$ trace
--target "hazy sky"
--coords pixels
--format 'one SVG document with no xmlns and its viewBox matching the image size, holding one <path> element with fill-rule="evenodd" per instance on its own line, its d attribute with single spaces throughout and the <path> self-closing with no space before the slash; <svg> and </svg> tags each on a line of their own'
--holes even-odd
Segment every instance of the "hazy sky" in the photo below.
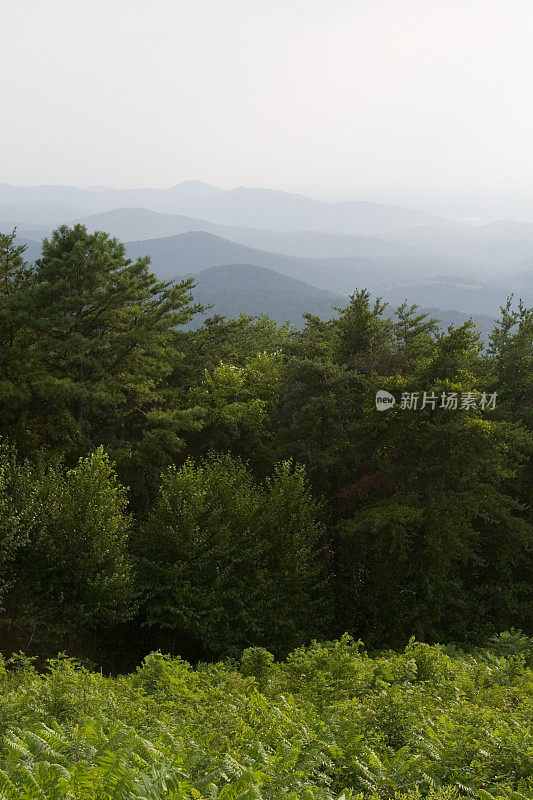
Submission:
<svg viewBox="0 0 533 800">
<path fill-rule="evenodd" d="M 55 183 L 81 185 L 166 186 L 188 179 L 201 179 L 223 187 L 242 185 L 274 187 L 326 197 L 379 199 L 407 203 L 434 199 L 533 195 L 533 0 L 3 0 L 0 31 L 0 181 L 21 184 Z"/>
</svg>

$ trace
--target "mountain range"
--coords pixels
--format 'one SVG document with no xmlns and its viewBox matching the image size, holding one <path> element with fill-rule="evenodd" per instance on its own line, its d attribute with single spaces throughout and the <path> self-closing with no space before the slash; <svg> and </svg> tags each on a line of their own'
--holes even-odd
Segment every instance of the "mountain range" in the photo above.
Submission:
<svg viewBox="0 0 533 800">
<path fill-rule="evenodd" d="M 326 321 L 336 315 L 335 308 L 343 308 L 347 302 L 346 294 L 336 293 L 317 287 L 298 279 L 257 264 L 235 263 L 218 263 L 214 266 L 201 268 L 212 261 L 222 262 L 236 254 L 242 257 L 252 254 L 256 261 L 271 263 L 270 254 L 251 250 L 208 234 L 190 234 L 170 238 L 179 240 L 177 251 L 179 258 L 170 270 L 152 252 L 152 266 L 160 278 L 180 279 L 193 277 L 195 282 L 194 295 L 196 301 L 207 308 L 206 313 L 196 316 L 189 327 L 196 327 L 206 317 L 218 314 L 227 317 L 235 317 L 242 313 L 252 316 L 267 314 L 280 324 L 288 321 L 297 327 L 303 327 L 303 314 L 310 313 Z M 424 309 L 430 316 L 439 318 L 443 329 L 452 324 L 459 325 L 470 319 L 471 313 L 429 307 Z M 473 321 L 478 325 L 485 341 L 494 323 L 494 317 L 480 312 L 473 314 Z M 132 258 L 145 255 L 150 248 L 142 241 L 128 244 L 128 255 Z M 36 241 L 18 240 L 27 245 L 26 256 L 30 262 L 39 257 L 40 245 Z M 280 257 L 279 267 L 289 269 L 292 262 L 305 265 L 305 260 Z M 386 312 L 392 314 L 395 308 L 392 303 Z M 403 302 L 403 296 L 396 303 Z"/>
<path fill-rule="evenodd" d="M 303 315 L 309 313 L 325 321 L 335 317 L 338 309 L 346 306 L 347 300 L 345 296 L 318 289 L 302 281 L 287 277 L 267 268 L 243 264 L 231 264 L 207 268 L 192 275 L 195 282 L 194 296 L 196 301 L 205 306 L 212 306 L 195 318 L 189 327 L 196 327 L 205 318 L 217 313 L 230 318 L 245 314 L 252 316 L 267 314 L 280 324 L 288 321 L 300 329 L 304 323 Z M 439 319 L 443 330 L 450 325 L 460 325 L 470 319 L 471 315 L 456 311 L 431 308 L 420 309 L 431 317 Z M 494 318 L 489 315 L 474 314 L 471 319 L 479 328 L 485 342 L 494 324 Z M 394 306 L 390 305 L 385 312 L 387 316 L 394 316 Z"/>
<path fill-rule="evenodd" d="M 510 287 L 507 283 L 486 282 L 463 274 L 448 275 L 440 271 L 448 265 L 435 257 L 422 256 L 408 257 L 306 259 L 267 252 L 247 247 L 208 233 L 197 231 L 175 236 L 129 242 L 126 246 L 129 257 L 134 258 L 149 254 L 154 271 L 163 278 L 171 279 L 180 274 L 192 274 L 208 267 L 239 263 L 270 268 L 280 273 L 345 297 L 358 288 L 367 288 L 398 305 L 405 299 L 420 305 L 452 309 L 464 312 L 496 314 Z"/>
<path fill-rule="evenodd" d="M 82 189 L 56 186 L 14 187 L 0 183 L 0 231 L 17 227 L 18 236 L 26 242 L 29 261 L 39 257 L 40 240 L 60 224 L 80 222 L 90 230 L 104 230 L 125 242 L 129 258 L 150 255 L 153 270 L 162 278 L 174 279 L 184 275 L 195 275 L 197 298 L 204 304 L 214 303 L 217 314 L 269 313 L 280 322 L 289 319 L 299 325 L 305 310 L 326 319 L 333 305 L 343 305 L 355 287 L 366 287 L 395 306 L 404 300 L 441 311 L 434 315 L 457 321 L 472 313 L 487 326 L 511 291 L 530 304 L 533 293 L 533 224 L 505 220 L 480 226 L 439 218 L 419 211 L 366 202 L 326 203 L 299 195 L 264 189 L 222 189 L 192 180 L 167 189 Z"/>
<path fill-rule="evenodd" d="M 429 225 L 440 222 L 438 218 L 420 211 L 361 201 L 327 203 L 303 196 L 275 190 L 243 187 L 227 190 L 194 181 L 183 183 L 168 189 L 131 189 L 127 190 L 107 189 L 93 190 L 55 186 L 17 187 L 0 183 L 0 220 L 40 223 L 55 223 L 84 215 L 126 207 L 134 207 L 195 217 L 223 225 L 268 228 L 285 231 L 311 230 L 358 235 L 374 235 L 418 225 Z"/>
</svg>

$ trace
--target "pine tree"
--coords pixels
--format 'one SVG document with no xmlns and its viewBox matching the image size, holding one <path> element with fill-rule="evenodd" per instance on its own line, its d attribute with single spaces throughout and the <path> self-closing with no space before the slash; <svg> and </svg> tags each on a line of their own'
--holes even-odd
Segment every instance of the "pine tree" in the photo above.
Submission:
<svg viewBox="0 0 533 800">
<path fill-rule="evenodd" d="M 81 224 L 70 228 L 63 226 L 43 241 L 42 256 L 36 263 L 31 282 L 20 284 L 16 293 L 16 308 L 24 323 L 23 341 L 31 355 L 34 366 L 27 377 L 24 395 L 19 398 L 18 416 L 13 423 L 15 430 L 24 425 L 30 430 L 34 447 L 43 446 L 65 453 L 72 461 L 103 443 L 117 462 L 122 476 L 135 484 L 139 492 L 182 447 L 181 432 L 191 424 L 186 410 L 180 409 L 166 380 L 179 358 L 177 327 L 189 321 L 196 308 L 191 306 L 191 279 L 177 284 L 158 281 L 149 270 L 149 258 L 143 258 L 133 262 L 126 258 L 123 245 L 103 232 L 89 233 Z"/>
</svg>

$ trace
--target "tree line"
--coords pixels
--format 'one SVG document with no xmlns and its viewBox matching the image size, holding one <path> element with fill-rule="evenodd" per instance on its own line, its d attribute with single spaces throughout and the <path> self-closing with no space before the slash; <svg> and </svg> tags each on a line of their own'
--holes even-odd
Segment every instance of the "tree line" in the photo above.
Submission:
<svg viewBox="0 0 533 800">
<path fill-rule="evenodd" d="M 0 235 L 0 630 L 3 648 L 45 655 L 62 649 L 106 663 L 119 651 L 132 661 L 158 646 L 196 659 L 238 654 L 244 647 L 261 646 L 281 655 L 312 639 L 349 633 L 375 647 L 404 645 L 412 634 L 422 641 L 481 641 L 497 631 L 515 627 L 531 631 L 531 479 L 533 367 L 533 311 L 509 297 L 485 349 L 473 323 L 441 331 L 438 322 L 405 303 L 385 317 L 385 304 L 360 288 L 330 322 L 308 315 L 303 330 L 278 325 L 267 317 L 227 319 L 214 315 L 194 330 L 189 324 L 197 311 L 193 281 L 161 282 L 150 272 L 149 258 L 130 261 L 121 242 L 78 225 L 58 228 L 43 244 L 40 260 L 29 266 L 14 233 Z M 496 393 L 496 407 L 428 405 L 377 412 L 373 398 L 381 388 L 396 396 Z"/>
</svg>

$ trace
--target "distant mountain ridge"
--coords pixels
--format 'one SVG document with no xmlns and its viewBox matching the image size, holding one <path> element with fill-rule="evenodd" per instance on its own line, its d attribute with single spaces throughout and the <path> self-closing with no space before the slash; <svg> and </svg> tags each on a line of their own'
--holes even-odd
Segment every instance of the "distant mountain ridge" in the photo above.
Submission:
<svg viewBox="0 0 533 800">
<path fill-rule="evenodd" d="M 360 286 L 396 304 L 406 299 L 425 307 L 457 309 L 459 313 L 496 314 L 510 292 L 530 305 L 533 294 L 533 224 L 504 220 L 483 225 L 455 222 L 408 209 L 364 201 L 326 203 L 304 196 L 275 190 L 240 187 L 226 190 L 198 181 L 189 181 L 164 189 L 142 188 L 125 190 L 102 187 L 87 189 L 57 186 L 15 187 L 0 183 L 0 231 L 10 231 L 17 225 L 17 235 L 27 241 L 29 261 L 36 259 L 40 248 L 38 241 L 60 224 L 82 223 L 90 230 L 103 230 L 126 242 L 127 253 L 133 258 L 149 254 L 155 273 L 166 279 L 223 265 L 249 265 L 267 269 L 343 298 Z"/>
<path fill-rule="evenodd" d="M 196 316 L 190 327 L 197 327 L 205 317 L 217 313 L 226 317 L 235 317 L 242 313 L 250 315 L 268 314 L 279 323 L 288 321 L 300 328 L 303 324 L 303 314 L 310 313 L 326 320 L 335 316 L 334 307 L 344 307 L 347 302 L 346 294 L 336 293 L 311 285 L 304 281 L 280 273 L 271 268 L 248 264 L 224 264 L 197 270 L 199 264 L 205 263 L 205 255 L 209 248 L 196 258 L 196 269 L 187 268 L 181 274 L 175 273 L 172 277 L 178 280 L 184 277 L 194 277 L 196 284 L 194 294 L 197 301 L 206 306 L 213 305 L 205 314 Z M 458 325 L 466 321 L 471 314 L 463 312 L 429 308 L 428 314 L 440 319 L 444 328 L 451 324 Z M 493 318 L 488 315 L 477 313 L 474 320 L 480 327 L 485 341 L 494 322 Z M 31 240 L 17 239 L 27 245 L 26 257 L 28 261 L 33 261 L 40 256 L 40 243 Z M 189 246 L 198 238 L 192 235 L 184 237 Z M 386 313 L 392 314 L 395 306 L 391 305 Z M 225 255 L 238 251 L 225 250 Z M 215 246 L 220 237 L 213 237 Z M 140 241 L 140 251 L 146 250 Z M 228 241 L 228 246 L 240 247 Z M 203 243 L 212 246 L 213 241 Z M 288 258 L 288 262 L 300 260 Z M 241 253 L 248 248 L 241 248 Z"/>
<path fill-rule="evenodd" d="M 419 257 L 419 249 L 401 242 L 375 237 L 325 233 L 314 231 L 284 232 L 266 229 L 225 226 L 202 219 L 132 207 L 125 207 L 64 221 L 67 224 L 81 223 L 90 231 L 103 230 L 125 242 L 167 237 L 194 231 L 211 233 L 245 246 L 280 254 L 311 258 L 350 257 Z M 50 223 L 38 225 L 19 222 L 17 227 L 21 236 L 34 239 L 49 235 L 56 225 Z M 5 229 L 12 228 L 18 223 L 10 219 L 0 224 Z"/>
<path fill-rule="evenodd" d="M 230 318 L 236 317 L 243 313 L 252 316 L 266 314 L 280 324 L 287 321 L 300 328 L 304 325 L 303 314 L 310 313 L 324 320 L 333 319 L 337 314 L 334 308 L 344 308 L 348 298 L 333 294 L 280 274 L 273 270 L 246 264 L 231 264 L 205 269 L 193 275 L 195 282 L 194 296 L 197 301 L 204 305 L 214 306 L 193 320 L 190 327 L 197 327 L 206 317 L 218 314 Z M 460 325 L 467 321 L 470 315 L 456 311 L 428 308 L 420 311 L 440 320 L 442 330 L 451 325 Z M 482 337 L 486 342 L 495 320 L 488 315 L 478 314 L 473 321 L 479 326 Z M 395 308 L 391 305 L 386 310 L 386 316 L 393 316 Z"/>
<path fill-rule="evenodd" d="M 124 241 L 143 240 L 171 236 L 193 231 L 202 231 L 214 234 L 252 248 L 283 254 L 313 258 L 373 256 L 411 256 L 416 257 L 419 250 L 406 244 L 376 237 L 333 234 L 311 231 L 282 232 L 266 229 L 235 227 L 223 225 L 196 218 L 138 208 L 123 208 L 85 217 L 77 220 L 91 230 L 104 230 Z"/>
<path fill-rule="evenodd" d="M 475 275 L 478 279 L 515 272 L 528 272 L 533 256 L 533 224 L 502 221 L 480 226 L 419 226 L 375 236 L 325 233 L 320 231 L 284 231 L 223 225 L 204 219 L 134 207 L 124 207 L 90 215 L 70 217 L 63 206 L 56 206 L 55 214 L 61 216 L 60 220 L 35 222 L 34 205 L 30 208 L 0 206 L 0 230 L 11 230 L 16 226 L 21 237 L 37 240 L 47 236 L 59 223 L 72 224 L 79 221 L 91 230 L 99 229 L 104 230 L 124 241 L 144 240 L 170 236 L 192 231 L 205 231 L 249 247 L 274 253 L 309 258 L 357 258 L 397 260 L 399 269 L 409 260 L 421 267 L 424 275 L 436 269 L 459 274 Z M 529 286 L 533 279 L 526 276 L 525 287 Z"/>
<path fill-rule="evenodd" d="M 242 313 L 252 316 L 267 314 L 280 324 L 288 321 L 301 328 L 303 321 L 302 314 L 309 313 L 326 320 L 335 315 L 333 306 L 345 304 L 347 299 L 282 274 L 271 269 L 245 264 L 227 264 L 201 270 L 193 275 L 196 285 L 194 292 L 195 300 L 204 305 L 215 305 L 194 321 L 197 325 L 202 319 L 217 313 L 230 318 L 238 317 Z"/>
<path fill-rule="evenodd" d="M 380 266 L 382 278 L 398 276 L 398 258 L 388 260 L 384 257 L 366 257 L 315 259 L 287 255 L 245 246 L 217 235 L 199 230 L 167 237 L 126 242 L 127 253 L 133 258 L 149 254 L 155 271 L 169 278 L 188 266 L 192 270 L 231 263 L 245 263 L 272 268 L 297 279 L 308 280 L 322 288 L 328 288 L 332 291 L 346 293 L 353 289 L 353 280 L 356 275 L 376 281 L 376 267 Z M 405 257 L 404 271 L 407 276 L 415 277 L 420 266 L 420 257 L 410 254 Z M 449 262 L 425 258 L 425 266 L 450 268 Z"/>
<path fill-rule="evenodd" d="M 168 189 L 85 189 L 55 186 L 18 187 L 0 183 L 0 219 L 18 219 L 35 223 L 65 221 L 65 215 L 60 209 L 70 208 L 70 218 L 131 206 L 162 212 L 170 212 L 208 220 L 213 223 L 243 227 L 270 228 L 283 231 L 311 230 L 358 235 L 372 235 L 418 225 L 446 224 L 445 220 L 423 212 L 390 205 L 359 201 L 328 203 L 300 195 L 276 190 L 241 187 L 225 190 L 199 182 L 192 181 L 179 184 Z"/>
<path fill-rule="evenodd" d="M 457 310 L 466 313 L 496 314 L 509 292 L 509 283 L 487 283 L 459 269 L 450 274 L 450 263 L 434 257 L 384 258 L 348 258 L 308 259 L 277 254 L 246 247 L 209 233 L 198 231 L 174 236 L 126 243 L 126 248 L 130 259 L 149 254 L 154 271 L 163 278 L 170 279 L 180 274 L 191 274 L 210 267 L 231 264 L 246 264 L 273 269 L 280 273 L 342 296 L 346 296 L 357 288 L 365 287 L 391 301 L 398 303 L 405 299 L 421 305 Z M 472 286 L 472 290 L 465 290 L 465 283 Z"/>
<path fill-rule="evenodd" d="M 496 315 L 509 293 L 513 292 L 528 304 L 531 300 L 531 273 L 525 263 L 519 272 L 500 280 L 485 280 L 462 265 L 433 256 L 418 254 L 406 257 L 365 257 L 314 259 L 291 256 L 248 247 L 204 231 L 193 231 L 174 236 L 127 242 L 126 251 L 131 259 L 149 255 L 153 271 L 162 279 L 170 280 L 184 274 L 195 274 L 208 268 L 233 264 L 244 264 L 269 269 L 332 294 L 345 297 L 357 288 L 367 288 L 395 305 L 406 299 L 422 306 L 457 310 L 461 313 L 470 313 Z M 34 241 L 21 239 L 28 245 L 27 257 L 30 261 L 39 256 L 40 244 Z"/>
</svg>

